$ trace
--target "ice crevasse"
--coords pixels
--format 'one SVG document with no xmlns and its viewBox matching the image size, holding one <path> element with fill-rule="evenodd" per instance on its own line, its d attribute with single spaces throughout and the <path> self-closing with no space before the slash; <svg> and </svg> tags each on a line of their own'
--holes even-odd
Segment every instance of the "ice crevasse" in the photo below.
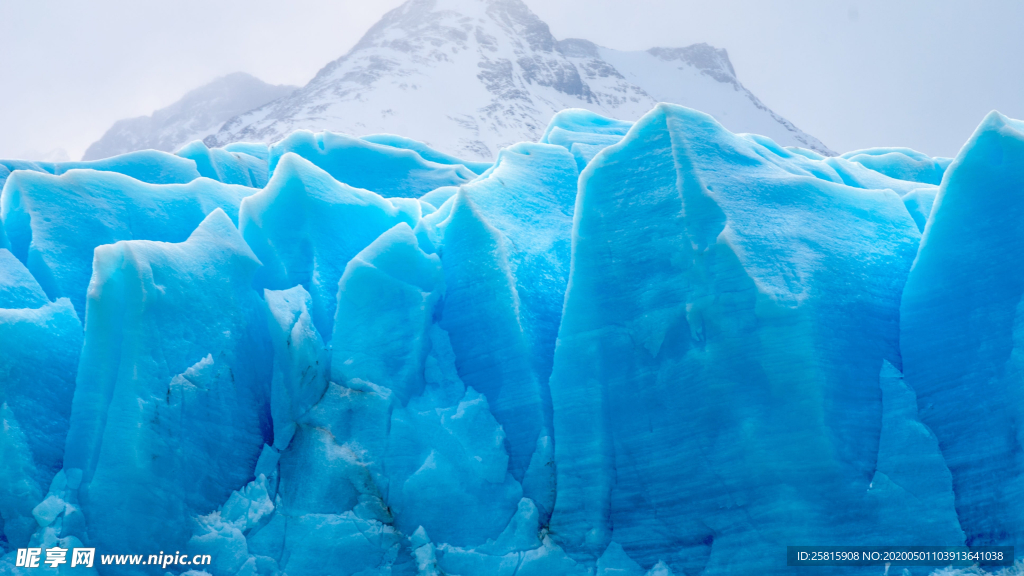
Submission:
<svg viewBox="0 0 1024 576">
<path fill-rule="evenodd" d="M 828 158 L 756 135 L 732 134 L 704 113 L 662 104 L 633 124 L 571 109 L 555 116 L 540 142 L 511 145 L 491 164 L 467 163 L 400 136 L 298 132 L 276 144 L 188 145 L 174 155 L 149 151 L 88 163 L 44 164 L 0 160 L 0 555 L 0 575 L 67 571 L 15 566 L 16 548 L 91 546 L 100 554 L 209 554 L 207 566 L 98 565 L 97 574 L 326 575 L 558 575 L 643 576 L 784 573 L 786 545 L 837 544 L 1013 545 L 1024 551 L 1021 441 L 1024 277 L 1018 270 L 1024 215 L 1024 124 L 992 112 L 954 159 L 931 158 L 909 149 L 870 149 Z"/>
</svg>

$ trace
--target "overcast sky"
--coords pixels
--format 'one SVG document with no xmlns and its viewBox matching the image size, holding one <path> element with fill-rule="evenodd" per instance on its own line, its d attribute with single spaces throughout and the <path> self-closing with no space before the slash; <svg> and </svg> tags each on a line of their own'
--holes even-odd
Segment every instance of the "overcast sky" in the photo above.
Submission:
<svg viewBox="0 0 1024 576">
<path fill-rule="evenodd" d="M 727 49 L 740 80 L 769 107 L 839 152 L 873 146 L 909 146 L 933 155 L 954 156 L 984 115 L 993 108 L 1015 118 L 1024 118 L 1024 0 L 865 0 L 852 1 L 804 0 L 525 0 L 559 38 L 581 37 L 618 50 L 708 43 Z M 75 159 L 117 119 L 147 114 L 178 99 L 187 91 L 229 72 L 245 71 L 272 83 L 304 85 L 322 66 L 345 53 L 384 12 L 400 4 L 402 0 L 173 0 L 0 0 L 0 157 L 11 157 L 63 148 Z"/>
</svg>

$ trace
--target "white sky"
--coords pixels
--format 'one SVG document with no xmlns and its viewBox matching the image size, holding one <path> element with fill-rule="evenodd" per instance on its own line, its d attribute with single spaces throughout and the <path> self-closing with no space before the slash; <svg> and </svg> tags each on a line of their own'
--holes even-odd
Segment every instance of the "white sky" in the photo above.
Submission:
<svg viewBox="0 0 1024 576">
<path fill-rule="evenodd" d="M 997 109 L 1011 117 L 1024 118 L 1024 3 L 1020 0 L 712 0 L 525 0 L 559 38 L 583 37 L 608 47 L 628 50 L 706 42 L 728 50 L 740 80 L 768 106 L 838 151 L 874 146 L 908 146 L 935 155 L 954 155 L 987 111 Z M 384 12 L 400 4 L 400 0 L 173 0 L 0 0 L 0 158 L 64 148 L 75 159 L 117 119 L 147 114 L 178 99 L 186 92 L 230 71 L 245 71 L 272 83 L 304 84 L 324 65 L 345 53 Z"/>
</svg>

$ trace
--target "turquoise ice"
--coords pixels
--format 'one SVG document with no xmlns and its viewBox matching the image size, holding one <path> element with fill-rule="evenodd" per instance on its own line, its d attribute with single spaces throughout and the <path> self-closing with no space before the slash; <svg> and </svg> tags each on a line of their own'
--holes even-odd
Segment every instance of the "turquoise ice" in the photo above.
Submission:
<svg viewBox="0 0 1024 576">
<path fill-rule="evenodd" d="M 874 148 L 830 158 L 753 134 L 731 134 L 707 114 L 661 104 L 635 123 L 569 109 L 555 115 L 540 141 L 509 145 L 490 163 L 467 162 L 402 136 L 297 132 L 276 144 L 238 143 L 215 149 L 195 141 L 174 153 L 140 152 L 95 162 L 48 164 L 0 160 L 0 575 L 32 575 L 15 564 L 15 548 L 93 545 L 99 554 L 175 552 L 211 555 L 212 566 L 167 568 L 191 576 L 545 575 L 644 576 L 793 573 L 782 562 L 787 544 L 1023 545 L 1019 421 L 1022 417 L 1021 256 L 1024 213 L 1024 124 L 992 113 L 954 160 L 900 148 Z M 165 574 L 151 566 L 101 566 L 98 574 Z"/>
<path fill-rule="evenodd" d="M 355 188 L 370 190 L 386 197 L 403 197 L 416 198 L 440 186 L 461 184 L 476 177 L 476 173 L 450 157 L 441 157 L 429 153 L 426 147 L 412 141 L 404 142 L 380 138 L 361 139 L 329 132 L 314 133 L 306 131 L 297 131 L 270 148 L 269 166 L 271 173 L 275 171 L 281 158 L 289 153 L 297 154 L 324 170 L 338 181 Z M 440 161 L 427 160 L 417 149 Z"/>
<path fill-rule="evenodd" d="M 257 191 L 252 188 L 225 184 L 205 178 L 198 178 L 186 184 L 155 185 L 142 182 L 121 174 L 88 170 L 72 170 L 59 176 L 21 170 L 13 172 L 5 184 L 0 202 L 0 215 L 11 252 L 26 265 L 50 299 L 69 297 L 79 315 L 84 318 L 86 294 L 93 271 L 93 252 L 96 247 L 124 240 L 184 241 L 211 211 L 220 208 L 236 222 L 241 199 Z"/>
<path fill-rule="evenodd" d="M 38 526 L 32 510 L 43 498 L 52 479 L 62 466 L 65 439 L 68 431 L 79 351 L 82 344 L 82 327 L 71 303 L 66 297 L 51 302 L 26 268 L 8 250 L 0 249 L 0 389 L 0 530 L 3 541 L 23 546 Z"/>
<path fill-rule="evenodd" d="M 1015 264 L 1022 248 L 1021 229 L 1024 212 L 1024 123 L 993 113 L 988 115 L 949 167 L 924 230 L 921 247 L 903 293 L 900 311 L 901 344 L 906 382 L 918 395 L 922 421 L 937 436 L 953 481 L 960 524 L 970 545 L 1023 545 L 1020 433 L 1015 423 L 1022 417 L 1019 380 L 1022 370 L 1024 276 Z"/>
</svg>

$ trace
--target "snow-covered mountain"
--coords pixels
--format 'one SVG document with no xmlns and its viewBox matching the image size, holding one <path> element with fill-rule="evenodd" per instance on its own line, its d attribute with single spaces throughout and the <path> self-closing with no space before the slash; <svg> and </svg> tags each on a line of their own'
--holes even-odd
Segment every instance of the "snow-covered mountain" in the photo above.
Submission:
<svg viewBox="0 0 1024 576">
<path fill-rule="evenodd" d="M 250 75 L 238 72 L 222 77 L 187 93 L 181 100 L 150 115 L 118 121 L 96 142 L 86 150 L 82 160 L 100 159 L 142 149 L 173 151 L 182 145 L 196 139 L 201 139 L 217 131 L 226 120 L 293 92 L 298 87 L 268 84 Z"/>
<path fill-rule="evenodd" d="M 349 53 L 325 66 L 305 88 L 231 119 L 205 141 L 211 146 L 240 141 L 274 142 L 297 129 L 327 130 L 358 135 L 383 132 L 406 135 L 467 159 L 492 159 L 500 148 L 519 141 L 538 139 L 554 112 L 575 107 L 626 120 L 636 120 L 662 100 L 709 112 L 731 131 L 765 134 L 783 145 L 796 145 L 832 155 L 826 146 L 769 109 L 738 81 L 726 52 L 705 44 L 631 52 L 608 49 L 580 39 L 556 40 L 545 23 L 520 0 L 411 0 L 385 15 Z"/>
</svg>

